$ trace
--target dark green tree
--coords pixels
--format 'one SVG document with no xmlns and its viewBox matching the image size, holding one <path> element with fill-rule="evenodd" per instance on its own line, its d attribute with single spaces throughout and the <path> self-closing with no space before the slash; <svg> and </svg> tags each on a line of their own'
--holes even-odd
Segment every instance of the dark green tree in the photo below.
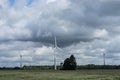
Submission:
<svg viewBox="0 0 120 80">
<path fill-rule="evenodd" d="M 70 64 L 71 70 L 75 70 L 77 66 L 76 60 L 73 54 L 72 56 L 71 54 L 70 59 Z"/>
<path fill-rule="evenodd" d="M 70 60 L 71 59 L 67 58 L 64 60 L 63 69 L 66 70 L 68 69 L 69 71 L 70 67 Z"/>
<path fill-rule="evenodd" d="M 70 58 L 66 58 L 64 61 L 63 68 L 63 70 L 75 70 L 77 66 L 76 60 L 74 56 L 75 55 L 71 55 Z"/>
</svg>

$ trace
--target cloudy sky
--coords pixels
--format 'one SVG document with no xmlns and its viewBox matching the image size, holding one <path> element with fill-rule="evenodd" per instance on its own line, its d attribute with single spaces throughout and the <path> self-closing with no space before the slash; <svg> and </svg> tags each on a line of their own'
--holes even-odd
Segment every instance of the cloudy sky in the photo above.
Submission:
<svg viewBox="0 0 120 80">
<path fill-rule="evenodd" d="M 74 54 L 79 65 L 90 64 L 103 64 L 103 53 L 107 54 L 106 55 L 106 64 L 120 64 L 120 0 L 0 0 L 0 66 L 19 66 L 20 58 L 19 56 L 22 55 L 23 57 L 23 64 L 26 65 L 53 65 L 54 45 L 54 37 L 55 35 L 57 39 L 57 43 L 58 47 L 56 51 L 57 60 L 57 64 L 60 64 L 64 59 L 68 57 L 72 54 Z"/>
</svg>

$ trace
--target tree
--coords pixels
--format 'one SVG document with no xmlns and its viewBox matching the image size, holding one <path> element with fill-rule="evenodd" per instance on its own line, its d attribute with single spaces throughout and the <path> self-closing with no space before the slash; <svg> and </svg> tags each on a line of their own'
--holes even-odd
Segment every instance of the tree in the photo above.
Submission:
<svg viewBox="0 0 120 80">
<path fill-rule="evenodd" d="M 73 54 L 72 56 L 71 54 L 70 59 L 70 66 L 72 70 L 75 70 L 77 66 L 76 60 Z"/>
<path fill-rule="evenodd" d="M 76 60 L 74 56 L 75 55 L 71 55 L 70 58 L 66 58 L 64 61 L 63 68 L 63 70 L 75 70 L 77 66 Z"/>
</svg>

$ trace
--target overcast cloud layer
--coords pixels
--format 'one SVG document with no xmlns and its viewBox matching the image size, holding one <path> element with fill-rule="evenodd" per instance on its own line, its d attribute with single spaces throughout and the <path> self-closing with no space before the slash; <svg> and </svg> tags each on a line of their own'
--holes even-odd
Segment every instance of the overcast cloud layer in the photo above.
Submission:
<svg viewBox="0 0 120 80">
<path fill-rule="evenodd" d="M 54 45 L 54 36 L 56 36 L 57 40 L 58 47 L 56 52 L 57 54 L 57 64 L 60 64 L 64 59 L 68 57 L 72 54 L 74 54 L 76 58 L 79 65 L 88 64 L 103 64 L 103 53 L 106 53 L 106 63 L 109 64 L 120 64 L 120 9 L 120 1 L 118 0 L 0 0 L 0 66 L 19 66 L 19 62 L 20 60 L 19 56 L 23 54 L 23 64 L 26 65 L 53 65 Z"/>
</svg>

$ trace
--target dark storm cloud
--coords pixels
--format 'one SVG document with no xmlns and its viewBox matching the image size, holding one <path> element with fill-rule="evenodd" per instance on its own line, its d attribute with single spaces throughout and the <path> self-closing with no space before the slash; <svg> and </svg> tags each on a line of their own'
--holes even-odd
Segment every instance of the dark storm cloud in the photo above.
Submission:
<svg viewBox="0 0 120 80">
<path fill-rule="evenodd" d="M 120 5 L 120 1 L 118 0 L 113 0 L 115 1 L 111 0 L 110 1 L 106 1 L 102 4 L 101 4 L 100 8 L 99 15 L 104 16 L 120 16 L 120 7 L 119 9 Z"/>
<path fill-rule="evenodd" d="M 83 10 L 81 10 L 79 5 L 75 6 L 74 5 L 79 3 L 75 3 L 73 4 L 71 3 L 67 9 L 65 9 L 58 11 L 54 11 L 53 15 L 45 13 L 47 11 L 43 11 L 43 13 L 41 17 L 39 18 L 41 19 L 35 20 L 38 22 L 31 22 L 29 26 L 28 24 L 28 30 L 29 28 L 32 32 L 33 33 L 32 36 L 31 40 L 34 41 L 41 41 L 41 42 L 53 44 L 54 42 L 54 34 L 57 38 L 57 41 L 60 43 L 57 45 L 62 46 L 66 46 L 71 44 L 80 42 L 81 41 L 85 42 L 88 41 L 94 40 L 93 34 L 94 30 L 95 29 L 90 26 L 95 26 L 100 25 L 97 23 L 99 23 L 94 16 L 84 15 L 80 15 L 80 13 L 84 13 L 83 14 L 85 13 L 81 11 Z M 49 33 L 50 35 L 44 37 L 45 34 L 48 34 Z M 51 12 L 52 11 L 48 12 L 51 13 Z M 85 7 L 84 5 L 83 7 Z M 45 14 L 45 18 L 44 16 Z M 92 21 L 91 19 L 92 17 Z M 93 19 L 94 18 L 96 19 Z"/>
</svg>

